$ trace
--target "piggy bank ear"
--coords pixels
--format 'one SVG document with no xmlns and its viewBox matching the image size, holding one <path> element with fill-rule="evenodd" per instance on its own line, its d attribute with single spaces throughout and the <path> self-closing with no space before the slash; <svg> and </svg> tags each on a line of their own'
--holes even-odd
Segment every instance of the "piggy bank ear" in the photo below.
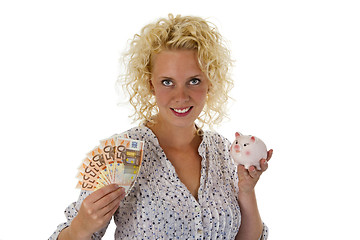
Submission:
<svg viewBox="0 0 360 240">
<path fill-rule="evenodd" d="M 255 143 L 256 139 L 254 136 L 251 136 L 250 140 L 254 143 Z"/>
<path fill-rule="evenodd" d="M 238 132 L 236 132 L 235 135 L 235 137 L 239 137 L 243 135 L 242 134 Z"/>
</svg>

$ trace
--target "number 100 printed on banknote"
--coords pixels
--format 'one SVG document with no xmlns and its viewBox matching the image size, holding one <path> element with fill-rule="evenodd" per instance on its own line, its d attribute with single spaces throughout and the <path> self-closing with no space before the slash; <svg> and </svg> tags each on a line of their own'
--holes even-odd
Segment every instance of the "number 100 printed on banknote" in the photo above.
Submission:
<svg viewBox="0 0 360 240">
<path fill-rule="evenodd" d="M 143 148 L 144 142 L 127 138 L 127 135 L 115 135 L 113 137 L 100 141 L 100 145 L 96 147 L 91 151 L 89 152 L 79 168 L 79 172 L 77 176 L 79 179 L 77 187 L 85 190 L 94 191 L 104 186 L 114 183 L 125 188 L 126 192 L 130 190 L 135 181 L 140 169 L 143 157 Z"/>
</svg>

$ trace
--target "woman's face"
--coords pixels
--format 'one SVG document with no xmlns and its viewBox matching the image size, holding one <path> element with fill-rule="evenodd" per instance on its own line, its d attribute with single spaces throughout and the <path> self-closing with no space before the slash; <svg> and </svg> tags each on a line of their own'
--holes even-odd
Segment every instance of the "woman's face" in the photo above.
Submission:
<svg viewBox="0 0 360 240">
<path fill-rule="evenodd" d="M 157 105 L 159 109 L 158 122 L 162 124 L 170 124 L 170 126 L 183 127 L 194 126 L 194 122 L 202 111 L 205 104 L 209 85 L 209 81 L 206 76 L 201 70 L 198 63 L 197 54 L 196 50 L 165 50 L 154 56 L 153 60 L 151 86 L 155 96 Z"/>
</svg>

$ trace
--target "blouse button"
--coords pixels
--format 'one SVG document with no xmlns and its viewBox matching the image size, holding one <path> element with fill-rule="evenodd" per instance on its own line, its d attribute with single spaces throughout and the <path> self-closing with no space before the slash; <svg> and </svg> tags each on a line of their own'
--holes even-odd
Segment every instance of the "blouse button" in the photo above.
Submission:
<svg viewBox="0 0 360 240">
<path fill-rule="evenodd" d="M 195 207 L 195 211 L 198 212 L 200 212 L 200 207 Z"/>
<path fill-rule="evenodd" d="M 197 232 L 198 234 L 202 234 L 203 232 L 203 230 L 202 229 L 198 229 Z"/>
</svg>

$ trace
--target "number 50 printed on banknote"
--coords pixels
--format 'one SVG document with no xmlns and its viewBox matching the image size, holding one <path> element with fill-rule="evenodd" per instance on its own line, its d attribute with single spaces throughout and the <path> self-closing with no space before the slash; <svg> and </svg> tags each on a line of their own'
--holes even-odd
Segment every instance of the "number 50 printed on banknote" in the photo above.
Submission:
<svg viewBox="0 0 360 240">
<path fill-rule="evenodd" d="M 125 188 L 126 192 L 128 193 L 135 181 L 139 173 L 143 157 L 143 149 L 144 141 L 129 139 L 127 135 L 115 135 L 115 136 L 100 141 L 100 145 L 96 147 L 86 155 L 86 157 L 79 168 L 79 172 L 77 176 L 79 179 L 77 187 L 85 190 L 94 191 L 104 186 L 114 183 Z"/>
</svg>

